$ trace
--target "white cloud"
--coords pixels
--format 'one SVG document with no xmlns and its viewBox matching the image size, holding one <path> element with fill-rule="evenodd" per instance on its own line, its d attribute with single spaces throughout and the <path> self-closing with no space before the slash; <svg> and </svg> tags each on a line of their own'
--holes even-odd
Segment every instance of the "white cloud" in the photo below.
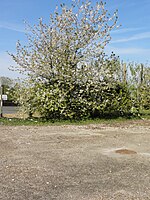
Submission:
<svg viewBox="0 0 150 200">
<path fill-rule="evenodd" d="M 150 32 L 145 32 L 137 34 L 136 34 L 130 37 L 121 39 L 112 40 L 111 43 L 120 43 L 132 41 L 137 40 L 146 39 L 150 39 Z"/>
<path fill-rule="evenodd" d="M 25 33 L 27 32 L 24 27 L 23 25 L 10 23 L 2 22 L 0 20 L 0 28 L 5 29 L 6 29 L 18 32 Z"/>
<path fill-rule="evenodd" d="M 144 29 L 142 28 L 119 28 L 115 30 L 112 30 L 111 33 L 114 34 L 120 34 L 128 32 L 132 32 Z"/>
<path fill-rule="evenodd" d="M 150 57 L 150 49 L 136 48 L 117 48 L 111 47 L 111 51 L 113 48 L 113 51 L 123 55 L 124 54 L 133 54 L 136 55 L 134 54 L 139 55 L 144 54 L 145 55 L 149 55 Z"/>
</svg>

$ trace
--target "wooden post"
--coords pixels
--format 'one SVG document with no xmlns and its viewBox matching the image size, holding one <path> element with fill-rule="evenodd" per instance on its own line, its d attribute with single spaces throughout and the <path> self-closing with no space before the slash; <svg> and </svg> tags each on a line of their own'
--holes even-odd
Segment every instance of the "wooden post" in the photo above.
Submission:
<svg viewBox="0 0 150 200">
<path fill-rule="evenodd" d="M 142 102 L 141 93 L 142 91 L 141 90 L 143 82 L 143 72 L 144 66 L 145 65 L 141 64 L 140 73 L 140 81 L 138 91 L 138 96 L 140 104 L 140 111 L 141 111 L 143 107 Z"/>
<path fill-rule="evenodd" d="M 140 78 L 140 85 L 142 85 L 143 81 L 143 71 L 144 65 L 142 63 L 141 65 Z"/>
<path fill-rule="evenodd" d="M 123 81 L 126 85 L 127 81 L 127 70 L 126 63 L 124 63 L 123 66 Z"/>
</svg>

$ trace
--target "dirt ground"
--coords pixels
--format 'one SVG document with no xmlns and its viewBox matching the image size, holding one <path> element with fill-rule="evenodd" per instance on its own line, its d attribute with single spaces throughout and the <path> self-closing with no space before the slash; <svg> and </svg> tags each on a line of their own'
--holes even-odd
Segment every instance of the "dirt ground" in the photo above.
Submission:
<svg viewBox="0 0 150 200">
<path fill-rule="evenodd" d="M 0 199 L 3 200 L 115 200 L 145 200 L 150 199 L 150 121 L 145 120 L 141 121 L 133 121 L 109 125 L 102 124 L 98 125 L 74 126 L 50 126 L 44 127 L 32 126 L 34 127 L 20 126 L 13 127 L 7 126 L 0 126 Z"/>
</svg>

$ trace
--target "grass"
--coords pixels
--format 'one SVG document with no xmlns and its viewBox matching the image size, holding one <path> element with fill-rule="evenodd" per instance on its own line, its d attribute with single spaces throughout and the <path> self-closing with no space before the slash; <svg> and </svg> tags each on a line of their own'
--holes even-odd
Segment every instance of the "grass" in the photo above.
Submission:
<svg viewBox="0 0 150 200">
<path fill-rule="evenodd" d="M 117 123 L 123 123 L 128 121 L 128 122 L 133 120 L 146 119 L 150 119 L 150 113 L 146 113 L 142 115 L 140 116 L 142 117 L 136 117 L 128 118 L 124 117 L 112 118 L 94 119 L 90 119 L 77 121 L 73 120 L 74 121 L 66 120 L 48 120 L 41 118 L 28 118 L 24 119 L 18 118 L 12 117 L 14 118 L 6 117 L 0 118 L 0 125 L 18 126 L 47 126 L 58 125 L 56 126 L 63 125 L 80 125 L 97 124 L 105 124 L 109 125 Z"/>
<path fill-rule="evenodd" d="M 92 119 L 82 120 L 71 120 L 73 121 L 67 120 L 48 120 L 39 117 L 27 118 L 27 116 L 23 115 L 19 112 L 15 114 L 8 114 L 3 116 L 5 117 L 1 118 L 0 119 L 0 125 L 17 126 L 50 126 L 55 125 L 59 126 L 60 125 L 79 125 L 98 124 L 104 124 L 109 125 L 117 123 L 122 124 L 120 123 L 131 122 L 132 120 L 136 121 L 142 119 L 140 120 L 146 119 L 144 120 L 150 119 L 150 110 L 143 110 L 140 114 L 140 116 L 138 117 L 133 117 L 135 116 L 129 117 L 109 117 Z"/>
<path fill-rule="evenodd" d="M 141 117 L 145 119 L 150 119 L 150 110 L 142 110 L 140 113 Z"/>
</svg>

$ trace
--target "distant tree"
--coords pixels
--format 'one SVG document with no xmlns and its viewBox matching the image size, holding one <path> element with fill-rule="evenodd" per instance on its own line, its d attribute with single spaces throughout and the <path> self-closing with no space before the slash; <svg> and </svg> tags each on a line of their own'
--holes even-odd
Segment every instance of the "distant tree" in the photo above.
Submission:
<svg viewBox="0 0 150 200">
<path fill-rule="evenodd" d="M 133 62 L 128 64 L 128 84 L 131 95 L 131 96 L 133 103 L 133 109 L 135 106 L 135 109 L 143 111 L 141 110 L 146 109 L 150 109 L 150 72 L 150 67 L 147 65 L 135 63 L 134 64 Z"/>
<path fill-rule="evenodd" d="M 12 101 L 16 99 L 13 97 L 13 93 L 15 89 L 15 85 L 17 82 L 16 80 L 11 78 L 2 76 L 3 77 L 0 77 L 1 92 L 1 94 L 6 94 L 7 96 L 8 101 Z"/>
<path fill-rule="evenodd" d="M 11 78 L 2 76 L 1 78 L 0 76 L 0 84 L 2 85 L 11 86 L 13 84 L 13 80 Z"/>
</svg>

